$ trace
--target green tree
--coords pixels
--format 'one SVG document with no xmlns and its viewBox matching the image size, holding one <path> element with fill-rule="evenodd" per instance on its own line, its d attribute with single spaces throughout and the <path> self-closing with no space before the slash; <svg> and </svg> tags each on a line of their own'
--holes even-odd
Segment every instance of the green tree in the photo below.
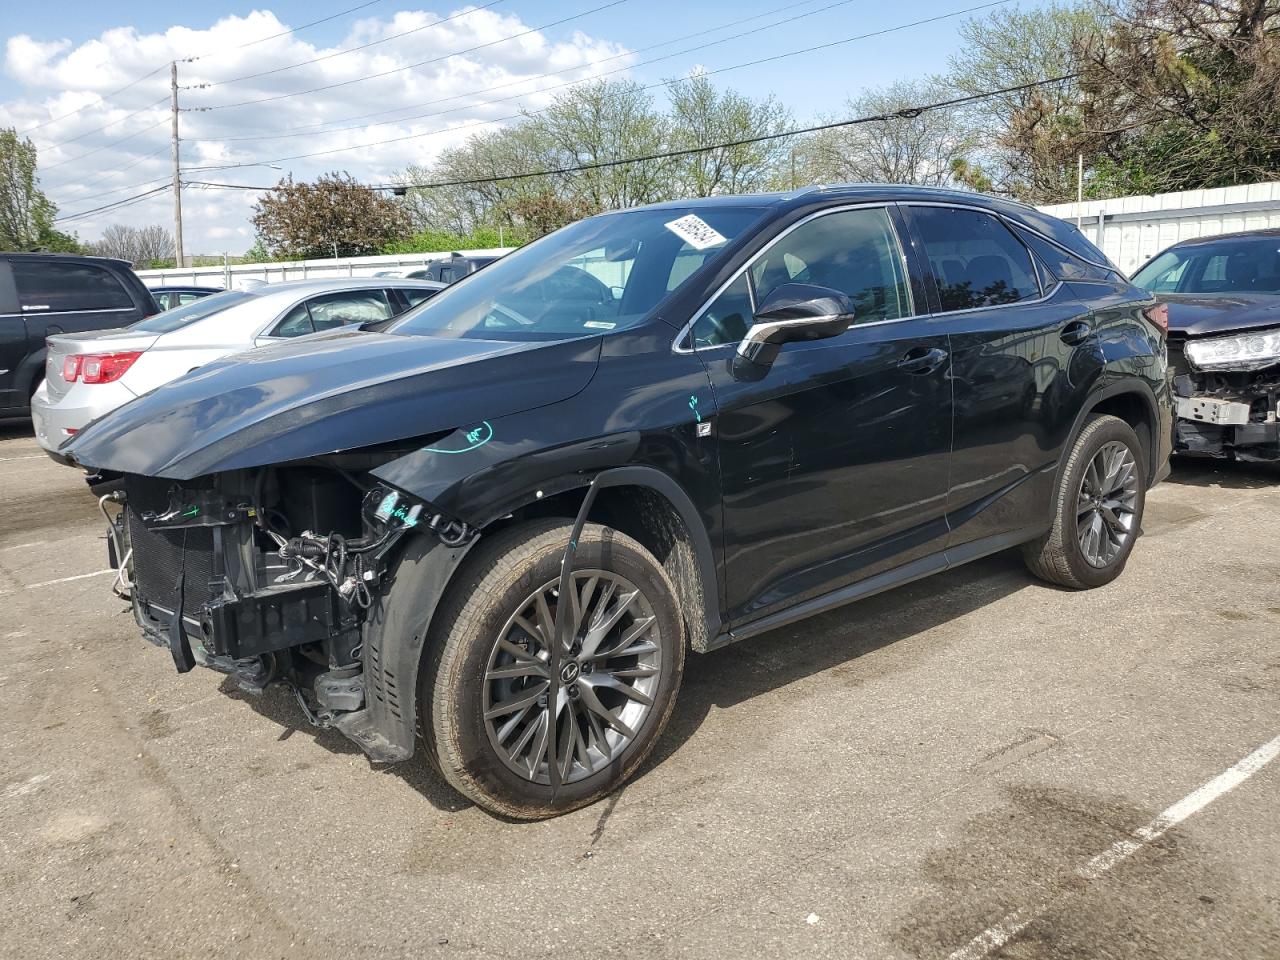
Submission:
<svg viewBox="0 0 1280 960">
<path fill-rule="evenodd" d="M 281 180 L 276 189 L 259 198 L 251 220 L 258 234 L 258 241 L 271 257 L 279 259 L 299 259 L 369 255 L 379 253 L 387 244 L 408 236 L 410 232 L 408 216 L 399 202 L 360 184 L 348 174 L 336 172 L 318 177 L 314 183 L 297 183 L 289 176 Z"/>
<path fill-rule="evenodd" d="M 1033 202 L 1054 202 L 1075 196 L 1076 153 L 1082 148 L 1083 96 L 1078 80 L 1068 79 L 984 99 L 965 111 L 984 146 L 956 170 L 968 185 L 988 187 Z M 976 95 L 1077 74 L 1083 69 L 1083 51 L 1104 30 L 1104 18 L 1094 6 L 1053 4 L 1031 10 L 1006 7 L 961 23 L 959 51 L 951 60 L 947 83 L 963 94 Z"/>
<path fill-rule="evenodd" d="M 1280 170 L 1280 0 L 1126 0 L 1109 8 L 1112 27 L 1083 47 L 1084 148 L 1093 159 L 1095 190 L 1111 193 L 1152 192 L 1234 185 L 1275 178 Z"/>
<path fill-rule="evenodd" d="M 73 238 L 54 229 L 53 223 L 57 208 L 39 188 L 37 173 L 37 149 L 30 140 L 20 138 L 13 128 L 0 129 L 0 250 L 31 250 L 46 246 L 59 249 L 74 248 L 76 243 Z"/>
</svg>

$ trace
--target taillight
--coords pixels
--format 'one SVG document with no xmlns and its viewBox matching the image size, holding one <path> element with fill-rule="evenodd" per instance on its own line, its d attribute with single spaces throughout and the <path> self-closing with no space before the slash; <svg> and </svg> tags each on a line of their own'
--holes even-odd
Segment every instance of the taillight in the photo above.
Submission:
<svg viewBox="0 0 1280 960">
<path fill-rule="evenodd" d="M 81 361 L 78 368 L 81 380 L 86 384 L 97 384 L 113 382 L 119 379 L 141 355 L 141 351 L 133 351 L 104 354 L 93 354 L 67 358 Z"/>
<path fill-rule="evenodd" d="M 1153 324 L 1163 332 L 1167 334 L 1169 324 L 1168 305 L 1164 303 L 1157 303 L 1156 305 L 1147 308 L 1143 310 L 1143 315 Z"/>
<path fill-rule="evenodd" d="M 81 367 L 82 355 L 70 355 L 64 358 L 62 369 L 62 375 L 64 380 L 69 383 L 73 383 L 79 378 Z"/>
</svg>

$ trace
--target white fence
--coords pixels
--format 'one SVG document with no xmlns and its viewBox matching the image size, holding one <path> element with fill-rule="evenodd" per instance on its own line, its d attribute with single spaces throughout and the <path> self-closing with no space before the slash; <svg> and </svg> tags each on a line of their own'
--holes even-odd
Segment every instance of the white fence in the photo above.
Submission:
<svg viewBox="0 0 1280 960">
<path fill-rule="evenodd" d="M 424 266 L 434 260 L 450 257 L 450 252 L 423 253 L 250 264 L 233 264 L 226 266 L 192 267 L 136 271 L 147 286 L 188 285 L 234 288 L 239 281 L 248 279 L 275 282 L 293 280 L 351 276 L 362 277 L 372 276 L 382 271 L 415 269 Z M 515 248 L 494 248 L 454 251 L 465 256 L 500 256 Z"/>
<path fill-rule="evenodd" d="M 1182 240 L 1233 232 L 1280 226 L 1280 181 L 1243 186 L 1187 191 L 1162 194 L 1060 204 L 1040 207 L 1041 211 L 1074 223 L 1079 215 L 1082 232 L 1099 246 L 1123 271 L 1130 274 L 1161 250 Z"/>
</svg>

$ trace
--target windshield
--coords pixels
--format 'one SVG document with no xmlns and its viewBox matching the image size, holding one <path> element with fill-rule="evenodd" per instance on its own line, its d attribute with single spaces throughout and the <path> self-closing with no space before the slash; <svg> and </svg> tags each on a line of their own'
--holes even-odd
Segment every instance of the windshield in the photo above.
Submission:
<svg viewBox="0 0 1280 960">
<path fill-rule="evenodd" d="M 224 291 L 154 315 L 132 325 L 129 329 L 137 331 L 159 334 L 172 332 L 238 303 L 254 298 L 254 294 L 244 291 Z"/>
<path fill-rule="evenodd" d="M 1280 293 L 1280 236 L 1258 236 L 1176 247 L 1161 253 L 1137 272 L 1133 278 L 1134 284 L 1154 293 L 1210 294 L 1215 293 Z"/>
<path fill-rule="evenodd" d="M 506 340 L 550 340 L 622 329 L 640 323 L 662 299 L 682 285 L 706 261 L 760 217 L 761 208 L 707 207 L 687 209 L 638 210 L 601 216 L 577 222 L 493 262 L 445 290 L 389 326 L 386 332 Z"/>
</svg>

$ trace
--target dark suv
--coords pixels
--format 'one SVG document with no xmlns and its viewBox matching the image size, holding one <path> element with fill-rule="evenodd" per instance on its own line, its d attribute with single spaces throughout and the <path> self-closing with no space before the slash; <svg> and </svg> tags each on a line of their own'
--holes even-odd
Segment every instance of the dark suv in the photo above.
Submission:
<svg viewBox="0 0 1280 960">
<path fill-rule="evenodd" d="M 315 723 L 340 729 L 377 761 L 407 760 L 419 745 L 455 787 L 490 810 L 521 819 L 547 816 L 591 802 L 629 777 L 651 749 L 673 708 L 688 648 L 701 653 L 1005 548 L 1021 546 L 1035 574 L 1072 589 L 1100 586 L 1120 574 L 1140 532 L 1146 489 L 1166 473 L 1172 433 L 1162 310 L 1070 226 L 1027 207 L 967 193 L 861 185 L 673 203 L 598 216 L 557 231 L 454 285 L 381 331 L 324 334 L 211 364 L 100 419 L 63 450 L 83 466 L 124 473 L 124 508 L 112 530 L 117 558 L 131 548 L 133 612 L 149 638 L 169 649 L 180 672 L 200 663 L 228 673 L 247 691 L 285 682 Z"/>
<path fill-rule="evenodd" d="M 123 327 L 160 311 L 154 299 L 126 261 L 57 254 L 8 254 L 0 254 L 0 417 L 28 415 L 31 397 L 44 377 L 45 338 L 49 335 Z"/>
</svg>

